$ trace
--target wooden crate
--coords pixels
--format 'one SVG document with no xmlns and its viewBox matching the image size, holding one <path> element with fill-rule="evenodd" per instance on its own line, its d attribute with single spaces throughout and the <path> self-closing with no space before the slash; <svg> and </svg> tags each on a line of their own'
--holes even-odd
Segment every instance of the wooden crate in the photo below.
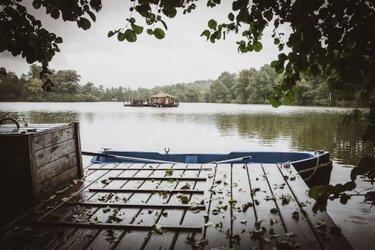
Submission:
<svg viewBox="0 0 375 250">
<path fill-rule="evenodd" d="M 79 127 L 79 123 L 71 123 L 67 124 L 35 124 L 20 128 L 13 132 L 14 126 L 10 125 L 2 125 L 0 128 L 0 191 L 0 199 L 5 199 L 10 206 L 18 209 L 30 207 L 39 203 L 54 193 L 70 184 L 73 179 L 82 178 L 83 174 L 81 151 L 80 144 Z"/>
</svg>

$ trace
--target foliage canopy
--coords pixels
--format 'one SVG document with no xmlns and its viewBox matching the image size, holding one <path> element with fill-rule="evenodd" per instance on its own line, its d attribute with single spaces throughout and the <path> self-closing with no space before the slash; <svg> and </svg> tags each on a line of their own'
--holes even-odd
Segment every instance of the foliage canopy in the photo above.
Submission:
<svg viewBox="0 0 375 250">
<path fill-rule="evenodd" d="M 375 68 L 374 52 L 375 32 L 372 26 L 375 21 L 375 5 L 372 1 L 362 0 L 355 1 L 347 0 L 338 1 L 332 0 L 320 0 L 309 2 L 298 0 L 273 1 L 269 0 L 233 0 L 231 9 L 227 14 L 227 22 L 219 23 L 215 19 L 210 19 L 202 35 L 213 43 L 233 33 L 238 37 L 238 50 L 242 53 L 262 51 L 262 41 L 264 29 L 268 26 L 273 27 L 272 39 L 279 49 L 278 59 L 272 62 L 271 66 L 279 73 L 284 73 L 284 80 L 275 90 L 274 94 L 269 99 L 274 106 L 292 102 L 296 82 L 301 79 L 301 73 L 310 76 L 323 75 L 330 76 L 329 82 L 330 88 L 351 91 L 361 92 L 362 99 L 369 100 L 374 90 Z M 5 0 L 0 3 L 0 52 L 7 50 L 14 56 L 20 55 L 25 58 L 28 63 L 39 62 L 46 66 L 59 49 L 58 44 L 63 41 L 61 37 L 43 28 L 42 23 L 29 13 L 20 0 Z M 131 0 L 130 15 L 123 27 L 109 32 L 108 37 L 116 36 L 119 41 L 135 42 L 145 29 L 147 34 L 163 40 L 167 26 L 166 19 L 173 18 L 178 14 L 187 14 L 197 8 L 199 0 Z M 96 22 L 96 14 L 100 12 L 102 5 L 101 0 L 73 0 L 61 1 L 33 0 L 32 5 L 35 9 L 44 8 L 46 13 L 55 19 L 76 22 L 79 27 L 85 30 L 91 28 L 91 22 Z M 224 3 L 220 0 L 205 0 L 207 6 L 212 8 Z M 282 33 L 282 26 L 291 28 L 290 35 Z M 138 24 L 136 18 L 144 19 L 146 28 Z"/>
</svg>

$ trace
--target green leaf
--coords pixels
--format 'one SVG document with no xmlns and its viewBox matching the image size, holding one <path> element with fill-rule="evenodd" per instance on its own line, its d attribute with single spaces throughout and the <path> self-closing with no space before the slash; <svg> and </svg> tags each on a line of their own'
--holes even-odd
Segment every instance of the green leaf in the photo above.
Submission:
<svg viewBox="0 0 375 250">
<path fill-rule="evenodd" d="M 190 189 L 190 185 L 187 183 L 179 189 L 184 190 L 189 190 Z"/>
<path fill-rule="evenodd" d="M 278 62 L 278 60 L 275 60 L 271 62 L 270 66 L 273 68 L 275 68 L 277 66 Z"/>
<path fill-rule="evenodd" d="M 87 12 L 88 14 L 92 20 L 92 21 L 96 22 L 96 17 L 94 13 L 90 11 Z"/>
<path fill-rule="evenodd" d="M 237 202 L 238 201 L 234 199 L 230 199 L 228 202 L 232 205 L 236 204 Z"/>
<path fill-rule="evenodd" d="M 126 33 L 119 32 L 117 36 L 118 41 L 124 41 L 126 37 L 125 34 Z"/>
<path fill-rule="evenodd" d="M 280 43 L 280 39 L 276 38 L 274 40 L 274 44 L 277 45 Z"/>
<path fill-rule="evenodd" d="M 83 17 L 81 17 L 80 20 L 81 26 L 84 30 L 88 30 L 91 26 L 91 24 L 89 20 Z"/>
<path fill-rule="evenodd" d="M 64 40 L 60 37 L 58 37 L 55 39 L 55 43 L 62 43 L 63 41 Z"/>
<path fill-rule="evenodd" d="M 132 24 L 131 26 L 134 32 L 139 35 L 140 34 L 142 33 L 144 28 L 141 26 L 137 26 L 139 25 Z"/>
<path fill-rule="evenodd" d="M 166 31 L 167 30 L 168 30 L 167 24 L 162 20 L 160 20 L 160 21 L 164 27 Z"/>
<path fill-rule="evenodd" d="M 346 194 L 344 193 L 340 195 L 340 203 L 344 204 L 348 203 L 347 202 L 350 198 L 351 197 Z"/>
<path fill-rule="evenodd" d="M 213 19 L 212 19 L 208 21 L 208 27 L 211 29 L 216 29 L 217 27 L 217 22 Z"/>
<path fill-rule="evenodd" d="M 135 32 L 131 29 L 127 29 L 124 34 L 127 41 L 130 42 L 135 42 L 137 40 L 137 36 Z"/>
<path fill-rule="evenodd" d="M 234 19 L 234 17 L 233 13 L 229 13 L 228 15 L 228 19 L 231 21 L 235 20 Z"/>
<path fill-rule="evenodd" d="M 41 0 L 34 0 L 32 4 L 35 9 L 39 9 L 41 6 Z"/>
<path fill-rule="evenodd" d="M 178 195 L 177 198 L 179 198 L 182 204 L 187 204 L 189 201 L 189 197 L 185 195 Z"/>
<path fill-rule="evenodd" d="M 256 52 L 260 52 L 262 49 L 263 48 L 262 43 L 261 43 L 258 41 L 257 41 L 253 43 L 253 48 Z"/>
<path fill-rule="evenodd" d="M 115 32 L 111 31 L 109 31 L 107 35 L 109 39 L 111 37 L 115 34 Z"/>
<path fill-rule="evenodd" d="M 135 18 L 130 18 L 129 21 L 132 25 L 133 24 L 136 22 Z"/>
<path fill-rule="evenodd" d="M 58 19 L 60 15 L 60 13 L 58 9 L 53 9 L 50 14 L 52 18 L 53 17 L 54 19 Z"/>
<path fill-rule="evenodd" d="M 209 30 L 204 30 L 201 35 L 202 36 L 206 36 L 207 37 L 207 41 L 208 40 L 211 34 Z"/>
<path fill-rule="evenodd" d="M 159 28 L 155 28 L 153 32 L 154 32 L 154 36 L 158 39 L 163 39 L 165 36 L 165 34 L 163 30 Z"/>
<path fill-rule="evenodd" d="M 271 21 L 273 16 L 273 14 L 272 9 L 270 9 L 266 11 L 263 13 L 263 16 L 268 20 L 266 21 Z"/>
<path fill-rule="evenodd" d="M 173 169 L 169 169 L 165 170 L 166 174 L 171 175 L 173 174 Z"/>
<path fill-rule="evenodd" d="M 154 31 L 151 29 L 147 29 L 147 34 L 152 35 L 154 34 Z"/>
</svg>

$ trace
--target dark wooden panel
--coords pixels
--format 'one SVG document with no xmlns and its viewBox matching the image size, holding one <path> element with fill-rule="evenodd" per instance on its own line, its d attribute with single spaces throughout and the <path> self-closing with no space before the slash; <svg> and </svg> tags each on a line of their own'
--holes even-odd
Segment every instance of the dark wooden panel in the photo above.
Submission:
<svg viewBox="0 0 375 250">
<path fill-rule="evenodd" d="M 8 172 L 15 172 L 19 171 L 26 172 L 30 172 L 30 159 L 27 154 L 8 154 L 6 155 L 1 155 L 1 159 L 0 172 L 1 174 L 5 174 Z"/>
<path fill-rule="evenodd" d="M 15 135 L 8 135 L 0 134 L 0 154 L 1 158 L 4 155 L 11 154 L 15 155 L 20 154 L 18 155 L 28 154 L 28 145 L 27 136 Z"/>
<path fill-rule="evenodd" d="M 61 143 L 48 147 L 38 151 L 35 153 L 36 161 L 36 166 L 39 167 L 50 162 L 54 161 L 71 153 L 76 152 L 76 147 L 75 143 L 76 143 L 75 139 L 70 139 L 72 140 L 65 141 Z"/>
<path fill-rule="evenodd" d="M 38 184 L 39 194 L 38 200 L 49 197 L 51 195 L 55 193 L 56 191 L 68 186 L 72 183 L 67 180 L 71 180 L 77 177 L 77 169 L 74 165 L 72 168 L 70 168 L 59 174 L 53 178 L 51 178 L 44 182 L 39 185 Z"/>
<path fill-rule="evenodd" d="M 39 133 L 34 136 L 35 151 L 55 145 L 65 141 L 70 140 L 76 137 L 74 130 L 73 124 L 69 124 L 68 126 L 65 126 L 58 128 L 52 130 L 47 133 Z"/>
<path fill-rule="evenodd" d="M 75 138 L 76 142 L 75 141 L 76 149 L 77 164 L 78 172 L 78 177 L 81 178 L 84 176 L 83 169 L 83 165 L 81 148 L 80 131 L 79 123 L 78 122 L 74 122 L 76 123 L 73 123 L 74 129 Z"/>
<path fill-rule="evenodd" d="M 69 169 L 73 167 L 77 167 L 77 161 L 76 152 L 73 152 L 63 157 L 51 162 L 44 165 L 37 169 L 37 184 L 40 185 L 51 178 L 59 178 L 56 176 Z"/>
</svg>

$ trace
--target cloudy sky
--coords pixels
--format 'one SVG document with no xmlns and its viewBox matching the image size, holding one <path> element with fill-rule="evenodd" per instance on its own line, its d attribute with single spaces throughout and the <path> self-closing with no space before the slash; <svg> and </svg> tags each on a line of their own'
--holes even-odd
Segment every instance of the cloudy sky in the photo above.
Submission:
<svg viewBox="0 0 375 250">
<path fill-rule="evenodd" d="M 231 6 L 230 0 L 218 8 L 208 8 L 204 5 L 198 7 L 193 13 L 186 15 L 179 15 L 172 19 L 167 19 L 168 29 L 164 40 L 158 40 L 144 33 L 138 39 L 136 43 L 118 42 L 116 37 L 107 38 L 107 32 L 124 26 L 125 20 L 129 15 L 129 1 L 117 0 L 105 0 L 103 4 L 103 9 L 97 16 L 97 20 L 87 32 L 78 28 L 76 23 L 72 23 L 53 20 L 42 13 L 33 11 L 36 16 L 41 19 L 44 26 L 64 39 L 64 43 L 60 46 L 61 52 L 56 55 L 50 64 L 51 68 L 59 70 L 66 69 L 75 69 L 81 76 L 81 84 L 91 81 L 97 85 L 101 84 L 106 87 L 115 86 L 121 86 L 133 88 L 142 87 L 153 87 L 157 85 L 163 85 L 209 79 L 215 79 L 224 71 L 236 73 L 243 69 L 254 67 L 258 68 L 265 64 L 270 62 L 277 57 L 277 49 L 270 38 L 271 29 L 267 29 L 264 35 L 262 52 L 257 53 L 243 54 L 238 53 L 235 41 L 240 37 L 233 35 L 223 41 L 219 41 L 213 44 L 200 37 L 201 32 L 206 29 L 208 20 L 212 18 L 224 21 Z M 14 57 L 7 53 L 0 53 L 0 65 L 19 74 L 28 72 L 29 66 L 22 57 Z M 138 22 L 142 21 L 140 17 L 135 16 Z"/>
</svg>

